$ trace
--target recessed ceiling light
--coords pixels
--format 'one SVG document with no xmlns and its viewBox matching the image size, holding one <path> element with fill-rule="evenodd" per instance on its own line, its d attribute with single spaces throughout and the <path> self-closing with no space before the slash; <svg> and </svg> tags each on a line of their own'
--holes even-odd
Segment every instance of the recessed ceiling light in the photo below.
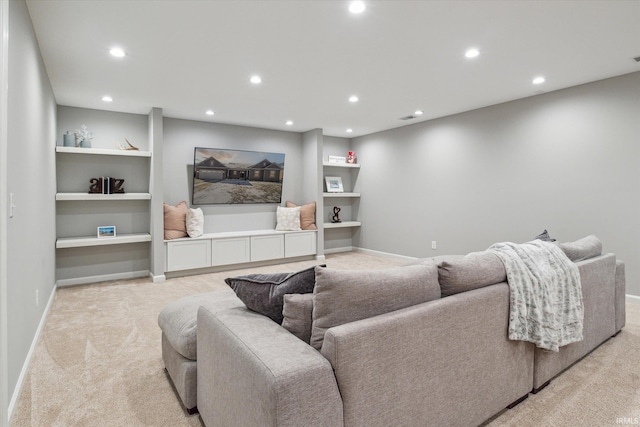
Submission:
<svg viewBox="0 0 640 427">
<path fill-rule="evenodd" d="M 251 83 L 256 84 L 260 84 L 262 81 L 261 77 L 256 75 L 255 75 L 250 78 Z"/>
<path fill-rule="evenodd" d="M 290 120 L 289 119 L 286 123 L 287 126 L 289 126 L 293 125 L 293 122 Z"/>
<path fill-rule="evenodd" d="M 470 58 L 474 58 L 478 56 L 479 55 L 479 51 L 477 49 L 473 48 L 468 50 L 465 53 L 465 57 Z"/>
<path fill-rule="evenodd" d="M 354 95 L 349 98 L 349 101 L 353 103 L 358 102 L 359 98 L 356 96 Z"/>
<path fill-rule="evenodd" d="M 423 114 L 423 111 L 421 110 L 417 110 L 413 113 L 417 116 L 419 116 Z"/>
<path fill-rule="evenodd" d="M 349 10 L 351 13 L 358 14 L 363 12 L 366 8 L 365 3 L 362 1 L 352 1 L 349 6 Z"/>
<path fill-rule="evenodd" d="M 109 51 L 112 56 L 119 57 L 124 57 L 126 54 L 123 49 L 118 47 L 115 47 L 111 49 Z"/>
<path fill-rule="evenodd" d="M 206 113 L 207 115 L 212 116 L 215 114 L 214 111 L 210 110 L 207 110 Z"/>
<path fill-rule="evenodd" d="M 347 133 L 351 133 L 354 131 L 350 128 L 349 128 L 347 129 L 346 130 Z"/>
<path fill-rule="evenodd" d="M 532 83 L 537 85 L 545 82 L 545 78 L 541 76 L 537 77 L 532 80 Z"/>
<path fill-rule="evenodd" d="M 108 102 L 112 102 L 113 100 L 113 98 L 107 95 L 106 95 L 101 98 L 103 100 L 101 101 Z"/>
</svg>

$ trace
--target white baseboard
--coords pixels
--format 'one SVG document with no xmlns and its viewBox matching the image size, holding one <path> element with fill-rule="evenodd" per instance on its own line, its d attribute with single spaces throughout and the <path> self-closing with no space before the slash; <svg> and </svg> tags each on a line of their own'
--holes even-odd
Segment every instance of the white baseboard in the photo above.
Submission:
<svg viewBox="0 0 640 427">
<path fill-rule="evenodd" d="M 326 254 L 331 254 L 347 252 L 351 252 L 355 249 L 353 247 L 349 246 L 350 247 L 335 248 L 329 249 L 325 249 L 324 252 Z"/>
<path fill-rule="evenodd" d="M 416 259 L 415 257 L 412 257 L 395 254 L 367 249 L 355 247 L 354 246 L 353 251 L 368 254 L 380 256 L 397 259 L 407 261 L 412 261 Z"/>
<path fill-rule="evenodd" d="M 33 355 L 34 355 L 38 341 L 44 326 L 54 299 L 57 288 L 55 284 L 50 295 L 50 297 L 45 308 L 29 350 L 18 379 L 13 393 L 10 400 L 8 408 L 8 413 L 9 425 L 11 421 L 14 410 L 23 389 L 25 377 L 29 370 Z"/>
<path fill-rule="evenodd" d="M 635 304 L 640 304 L 640 296 L 630 295 L 631 294 L 626 294 L 626 303 Z"/>
<path fill-rule="evenodd" d="M 102 275 L 90 276 L 68 279 L 59 279 L 56 283 L 58 287 L 62 287 L 80 285 L 106 281 L 123 280 L 149 276 L 150 274 L 149 270 L 140 270 L 142 271 L 137 271 L 118 273 Z"/>
<path fill-rule="evenodd" d="M 158 275 L 154 276 L 151 272 L 149 272 L 149 276 L 154 283 L 160 283 L 166 281 L 166 275 L 162 274 L 163 275 Z"/>
</svg>

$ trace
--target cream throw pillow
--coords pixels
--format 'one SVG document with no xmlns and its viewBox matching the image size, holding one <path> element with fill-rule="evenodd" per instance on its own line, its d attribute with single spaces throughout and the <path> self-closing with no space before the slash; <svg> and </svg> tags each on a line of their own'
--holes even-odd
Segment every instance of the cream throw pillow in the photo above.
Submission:
<svg viewBox="0 0 640 427">
<path fill-rule="evenodd" d="M 277 221 L 276 230 L 283 231 L 301 231 L 300 222 L 300 207 L 295 207 L 289 208 L 278 206 L 277 209 Z"/>
<path fill-rule="evenodd" d="M 188 209 L 186 216 L 186 227 L 189 237 L 194 238 L 198 237 L 202 235 L 204 231 L 204 217 L 203 212 L 201 208 L 194 209 Z"/>
</svg>

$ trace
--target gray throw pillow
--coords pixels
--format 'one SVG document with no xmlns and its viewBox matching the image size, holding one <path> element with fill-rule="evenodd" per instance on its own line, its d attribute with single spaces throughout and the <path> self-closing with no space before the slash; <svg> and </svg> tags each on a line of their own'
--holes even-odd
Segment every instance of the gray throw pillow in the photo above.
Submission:
<svg viewBox="0 0 640 427">
<path fill-rule="evenodd" d="M 284 295 L 283 318 L 282 327 L 286 329 L 291 333 L 308 344 L 310 343 L 312 324 L 313 300 L 313 293 L 305 294 L 288 294 Z"/>
<path fill-rule="evenodd" d="M 283 320 L 283 299 L 285 294 L 300 294 L 313 292 L 315 281 L 315 266 L 301 271 L 292 273 L 254 274 L 225 279 L 226 283 L 232 288 L 240 300 L 250 309 L 264 315 L 281 324 Z"/>
<path fill-rule="evenodd" d="M 438 266 L 438 275 L 443 297 L 506 281 L 506 271 L 502 262 L 497 255 L 487 251 L 473 252 L 463 257 L 453 257 L 449 259 L 442 260 Z"/>
<path fill-rule="evenodd" d="M 437 266 L 433 263 L 391 268 L 379 270 L 338 270 L 316 267 L 316 284 L 314 291 L 311 345 L 316 349 L 321 350 L 326 330 L 332 327 L 390 312 L 440 298 L 440 287 L 438 283 Z"/>
<path fill-rule="evenodd" d="M 594 235 L 590 235 L 574 242 L 560 243 L 558 245 L 571 261 L 575 262 L 599 256 L 602 254 L 602 242 Z"/>
</svg>

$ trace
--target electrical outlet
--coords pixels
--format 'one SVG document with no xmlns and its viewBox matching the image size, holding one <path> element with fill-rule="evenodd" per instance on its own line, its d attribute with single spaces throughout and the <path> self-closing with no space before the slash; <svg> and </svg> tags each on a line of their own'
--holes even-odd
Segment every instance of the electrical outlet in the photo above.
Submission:
<svg viewBox="0 0 640 427">
<path fill-rule="evenodd" d="M 437 246 L 436 241 L 432 241 L 431 244 L 432 249 L 435 250 L 437 249 Z"/>
<path fill-rule="evenodd" d="M 39 290 L 37 290 L 35 291 L 36 303 L 36 307 L 39 307 Z"/>
</svg>

